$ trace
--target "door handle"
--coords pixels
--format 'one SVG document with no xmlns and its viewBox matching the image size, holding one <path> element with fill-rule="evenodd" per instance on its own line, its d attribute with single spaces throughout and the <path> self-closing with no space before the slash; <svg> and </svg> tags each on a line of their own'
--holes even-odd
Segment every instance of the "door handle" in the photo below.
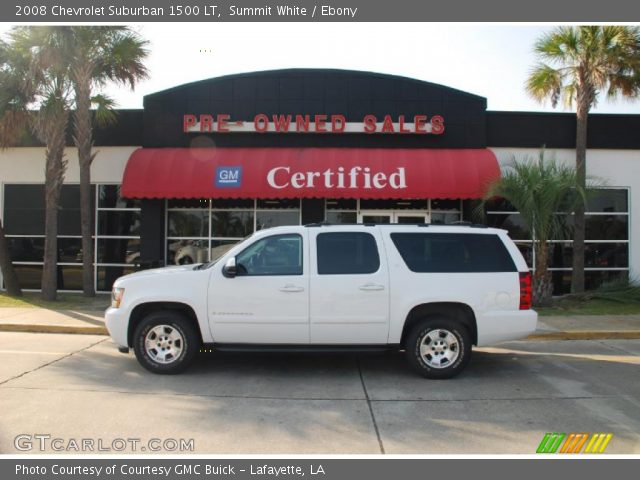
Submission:
<svg viewBox="0 0 640 480">
<path fill-rule="evenodd" d="M 289 293 L 301 292 L 305 290 L 304 289 L 303 287 L 297 286 L 290 284 L 288 284 L 278 289 L 280 290 L 278 291 Z"/>
<path fill-rule="evenodd" d="M 384 285 L 377 284 L 373 283 L 368 283 L 363 285 L 359 286 L 359 289 L 365 291 L 377 291 L 384 290 Z"/>
</svg>

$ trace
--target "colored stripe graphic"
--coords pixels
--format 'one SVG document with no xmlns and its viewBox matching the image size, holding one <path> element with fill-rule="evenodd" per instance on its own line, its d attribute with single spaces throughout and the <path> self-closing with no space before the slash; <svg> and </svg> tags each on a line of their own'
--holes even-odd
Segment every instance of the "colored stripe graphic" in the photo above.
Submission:
<svg viewBox="0 0 640 480">
<path fill-rule="evenodd" d="M 589 433 L 582 433 L 582 439 L 577 442 L 577 444 L 572 453 L 579 453 L 589 437 Z"/>
<path fill-rule="evenodd" d="M 613 436 L 611 433 L 607 433 L 599 452 L 597 453 L 603 453 Z"/>
<path fill-rule="evenodd" d="M 566 433 L 546 433 L 537 450 L 536 453 L 555 453 L 559 447 L 562 441 L 566 437 Z"/>
<path fill-rule="evenodd" d="M 599 454 L 603 453 L 614 435 L 610 433 L 595 433 L 591 435 L 585 432 L 568 434 L 564 433 L 553 432 L 551 433 L 546 433 L 538 447 L 535 453 L 548 454 L 558 453 L 563 454 L 576 454 L 581 452 L 586 443 L 587 445 L 583 453 Z"/>
<path fill-rule="evenodd" d="M 586 441 L 590 434 L 586 433 L 570 433 L 568 436 L 559 453 L 579 453 L 582 447 Z"/>
<path fill-rule="evenodd" d="M 588 453 L 599 454 L 604 452 L 613 435 L 610 433 L 595 433 L 592 437 L 587 446 L 584 453 Z"/>
<path fill-rule="evenodd" d="M 577 438 L 575 433 L 570 433 L 564 443 L 559 453 L 571 453 L 572 450 L 575 445 L 576 439 Z"/>
</svg>

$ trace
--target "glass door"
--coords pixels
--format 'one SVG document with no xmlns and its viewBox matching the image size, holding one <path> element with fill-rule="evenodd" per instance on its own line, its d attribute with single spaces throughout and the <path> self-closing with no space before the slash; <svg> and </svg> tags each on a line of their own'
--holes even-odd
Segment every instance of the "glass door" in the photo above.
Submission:
<svg viewBox="0 0 640 480">
<path fill-rule="evenodd" d="M 359 223 L 388 224 L 406 224 L 429 223 L 429 215 L 427 211 L 417 210 L 412 211 L 372 210 L 362 210 L 359 214 L 358 219 Z"/>
<path fill-rule="evenodd" d="M 394 223 L 401 224 L 410 224 L 425 223 L 429 223 L 429 214 L 426 212 L 419 211 L 417 212 L 394 212 Z"/>
<path fill-rule="evenodd" d="M 368 210 L 364 211 L 361 211 L 359 215 L 359 223 L 380 224 L 388 224 L 393 223 L 393 212 L 389 211 L 377 211 Z"/>
</svg>

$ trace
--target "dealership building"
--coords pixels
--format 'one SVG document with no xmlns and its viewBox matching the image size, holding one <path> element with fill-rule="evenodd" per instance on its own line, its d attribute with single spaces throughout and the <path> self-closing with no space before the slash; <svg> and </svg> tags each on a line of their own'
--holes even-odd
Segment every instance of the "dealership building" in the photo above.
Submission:
<svg viewBox="0 0 640 480">
<path fill-rule="evenodd" d="M 199 81 L 145 96 L 143 110 L 119 110 L 116 122 L 94 132 L 97 155 L 92 166 L 96 290 L 109 291 L 115 278 L 142 268 L 209 261 L 252 232 L 275 226 L 321 222 L 342 223 L 451 223 L 476 220 L 478 199 L 507 163 L 537 156 L 544 144 L 547 156 L 575 164 L 575 114 L 487 111 L 485 98 L 425 81 L 369 72 L 316 69 L 295 69 L 240 74 Z M 602 184 L 588 201 L 586 220 L 586 280 L 588 288 L 621 278 L 635 278 L 640 271 L 640 115 L 594 114 L 589 117 L 587 171 Z M 27 137 L 20 146 L 0 151 L 0 212 L 17 274 L 23 289 L 40 289 L 44 241 L 44 147 Z M 59 214 L 59 290 L 81 290 L 82 259 L 77 155 L 70 135 L 66 155 L 68 165 Z M 483 221 L 492 226 L 507 229 L 533 267 L 532 237 L 516 211 L 503 201 L 490 203 Z M 560 211 L 567 230 L 553 241 L 550 262 L 556 294 L 569 291 L 572 249 L 571 214 Z"/>
</svg>

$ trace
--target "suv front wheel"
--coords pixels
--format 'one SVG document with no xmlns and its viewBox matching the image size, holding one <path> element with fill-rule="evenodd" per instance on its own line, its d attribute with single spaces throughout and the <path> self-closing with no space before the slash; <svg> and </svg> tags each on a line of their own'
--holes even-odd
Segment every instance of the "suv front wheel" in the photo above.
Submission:
<svg viewBox="0 0 640 480">
<path fill-rule="evenodd" d="M 135 355 L 142 366 L 153 373 L 166 374 L 172 374 L 179 373 L 186 369 L 193 360 L 200 347 L 200 338 L 193 325 L 189 320 L 179 313 L 170 311 L 159 311 L 147 315 L 135 329 L 133 340 Z"/>
<path fill-rule="evenodd" d="M 445 379 L 453 377 L 460 373 L 470 360 L 471 352 L 471 339 L 468 329 L 459 322 L 446 318 L 428 318 L 416 324 L 410 332 L 405 343 L 406 354 L 410 364 L 415 370 L 426 378 L 435 379 Z"/>
</svg>

